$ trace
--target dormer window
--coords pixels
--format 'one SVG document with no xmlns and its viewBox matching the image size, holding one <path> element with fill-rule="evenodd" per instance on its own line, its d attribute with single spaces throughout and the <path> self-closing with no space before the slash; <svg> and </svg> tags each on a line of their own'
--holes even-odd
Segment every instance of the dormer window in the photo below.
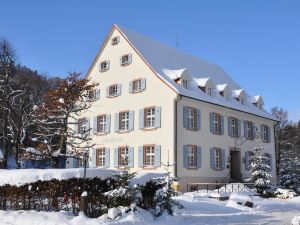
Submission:
<svg viewBox="0 0 300 225">
<path fill-rule="evenodd" d="M 122 56 L 121 55 L 120 61 L 120 65 L 123 66 L 129 65 L 132 61 L 132 55 L 131 54 L 127 54 Z"/>
<path fill-rule="evenodd" d="M 182 80 L 182 86 L 186 89 L 188 89 L 188 80 Z"/>
<path fill-rule="evenodd" d="M 113 46 L 118 44 L 120 41 L 120 37 L 118 36 L 114 37 L 113 37 L 111 41 L 111 43 Z"/>
<path fill-rule="evenodd" d="M 104 72 L 108 70 L 109 70 L 109 66 L 110 66 L 109 60 L 105 60 L 107 61 L 102 61 L 100 64 L 100 72 Z"/>
</svg>

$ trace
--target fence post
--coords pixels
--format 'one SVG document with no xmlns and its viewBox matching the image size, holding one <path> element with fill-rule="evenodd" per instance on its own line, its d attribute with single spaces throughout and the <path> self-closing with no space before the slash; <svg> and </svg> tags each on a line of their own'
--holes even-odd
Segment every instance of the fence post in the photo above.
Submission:
<svg viewBox="0 0 300 225">
<path fill-rule="evenodd" d="M 79 207 L 80 211 L 84 213 L 86 215 L 87 215 L 88 203 L 87 197 L 86 195 L 82 195 L 80 199 L 80 203 Z"/>
</svg>

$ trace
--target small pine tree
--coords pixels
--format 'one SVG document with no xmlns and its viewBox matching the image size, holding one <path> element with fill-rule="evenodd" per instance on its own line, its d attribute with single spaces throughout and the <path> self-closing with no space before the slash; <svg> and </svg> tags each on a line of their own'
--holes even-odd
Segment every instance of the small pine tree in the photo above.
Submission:
<svg viewBox="0 0 300 225">
<path fill-rule="evenodd" d="M 254 183 L 254 187 L 256 188 L 257 192 L 263 195 L 267 195 L 267 191 L 270 187 L 271 182 L 270 180 L 272 177 L 270 173 L 270 166 L 267 164 L 268 158 L 264 156 L 262 147 L 259 147 L 254 149 L 255 151 L 253 156 L 250 156 L 250 165 L 249 178 L 245 180 L 248 182 Z"/>
<path fill-rule="evenodd" d="M 280 163 L 279 180 L 279 184 L 282 188 L 291 189 L 295 191 L 298 191 L 298 179 L 297 170 L 297 163 L 295 158 L 291 152 L 292 151 L 287 151 L 282 154 L 282 155 Z"/>
</svg>

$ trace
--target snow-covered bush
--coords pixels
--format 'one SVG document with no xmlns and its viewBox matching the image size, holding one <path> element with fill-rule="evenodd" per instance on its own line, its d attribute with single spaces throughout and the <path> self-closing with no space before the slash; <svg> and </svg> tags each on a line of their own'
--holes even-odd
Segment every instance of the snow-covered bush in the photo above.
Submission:
<svg viewBox="0 0 300 225">
<path fill-rule="evenodd" d="M 297 193 L 292 190 L 288 189 L 284 189 L 278 188 L 274 193 L 274 194 L 277 198 L 286 199 L 293 198 L 297 196 Z"/>
<path fill-rule="evenodd" d="M 291 189 L 295 191 L 298 191 L 299 179 L 297 163 L 296 159 L 292 153 L 290 152 L 292 151 L 285 151 L 281 157 L 279 175 L 279 186 L 286 189 Z"/>
<path fill-rule="evenodd" d="M 259 147 L 261 148 L 256 148 L 253 156 L 250 156 L 250 161 L 251 161 L 249 174 L 249 178 L 246 179 L 246 182 L 250 182 L 254 184 L 254 186 L 259 194 L 266 197 L 270 196 L 272 194 L 268 191 L 270 188 L 271 184 L 271 180 L 270 180 L 272 177 L 270 173 L 270 166 L 266 163 L 269 159 L 263 154 L 262 150 L 263 148 Z"/>
</svg>

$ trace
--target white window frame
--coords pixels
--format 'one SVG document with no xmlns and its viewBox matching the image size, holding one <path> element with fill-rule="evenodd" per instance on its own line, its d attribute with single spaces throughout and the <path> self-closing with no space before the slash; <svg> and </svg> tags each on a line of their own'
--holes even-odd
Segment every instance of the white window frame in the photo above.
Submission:
<svg viewBox="0 0 300 225">
<path fill-rule="evenodd" d="M 237 136 L 237 119 L 233 118 L 231 118 L 231 132 L 232 136 Z"/>
<path fill-rule="evenodd" d="M 100 115 L 98 116 L 97 117 L 97 133 L 105 133 L 107 124 L 106 117 L 106 115 Z"/>
<path fill-rule="evenodd" d="M 246 130 L 247 134 L 247 138 L 251 139 L 255 138 L 253 136 L 253 128 L 254 130 L 253 123 L 251 121 L 247 121 L 247 126 Z"/>
<path fill-rule="evenodd" d="M 116 36 L 112 38 L 111 41 L 111 45 L 113 46 L 117 45 L 120 41 L 120 37 L 118 36 Z"/>
<path fill-rule="evenodd" d="M 141 91 L 142 81 L 141 79 L 136 79 L 138 80 L 133 80 L 132 83 L 132 91 L 133 93 L 138 92 L 140 92 Z"/>
<path fill-rule="evenodd" d="M 102 61 L 100 64 L 100 72 L 104 72 L 109 70 L 109 63 L 110 65 L 109 60 L 104 60 L 106 61 Z"/>
<path fill-rule="evenodd" d="M 219 123 L 221 123 L 220 119 L 221 121 L 221 116 L 219 114 L 215 113 L 214 114 L 213 123 L 214 133 L 221 133 L 221 124 Z"/>
<path fill-rule="evenodd" d="M 215 168 L 220 169 L 222 168 L 222 150 L 220 148 L 216 148 L 214 149 L 215 159 Z"/>
<path fill-rule="evenodd" d="M 118 94 L 118 85 L 117 84 L 109 86 L 109 96 L 117 96 Z"/>
<path fill-rule="evenodd" d="M 188 145 L 187 160 L 188 167 L 192 168 L 197 166 L 197 147 L 193 145 Z"/>
<path fill-rule="evenodd" d="M 188 127 L 190 129 L 196 129 L 196 109 L 189 107 L 188 106 L 187 110 Z"/>
<path fill-rule="evenodd" d="M 129 59 L 133 56 L 130 54 L 124 54 L 126 55 L 122 55 L 121 58 L 121 65 L 124 66 L 131 64 L 131 59 Z M 127 56 L 127 60 L 126 61 L 124 60 Z"/>
<path fill-rule="evenodd" d="M 130 121 L 129 116 L 129 111 L 125 112 L 121 112 L 119 115 L 120 121 L 120 131 L 128 131 L 129 129 L 129 125 Z"/>
<path fill-rule="evenodd" d="M 155 107 L 150 107 L 152 108 L 147 108 L 143 109 L 145 110 L 145 128 L 151 128 L 155 127 Z"/>
<path fill-rule="evenodd" d="M 98 160 L 99 164 L 95 166 L 104 167 L 106 163 L 106 153 L 105 148 L 101 148 L 96 150 L 96 155 L 97 153 L 96 157 L 98 157 Z"/>
<path fill-rule="evenodd" d="M 154 167 L 155 165 L 155 146 L 144 146 L 145 161 L 144 163 L 145 165 L 143 166 L 150 167 Z"/>
<path fill-rule="evenodd" d="M 129 162 L 129 148 L 127 147 L 119 147 L 118 151 L 119 155 L 118 162 L 119 166 L 128 166 Z"/>
</svg>

